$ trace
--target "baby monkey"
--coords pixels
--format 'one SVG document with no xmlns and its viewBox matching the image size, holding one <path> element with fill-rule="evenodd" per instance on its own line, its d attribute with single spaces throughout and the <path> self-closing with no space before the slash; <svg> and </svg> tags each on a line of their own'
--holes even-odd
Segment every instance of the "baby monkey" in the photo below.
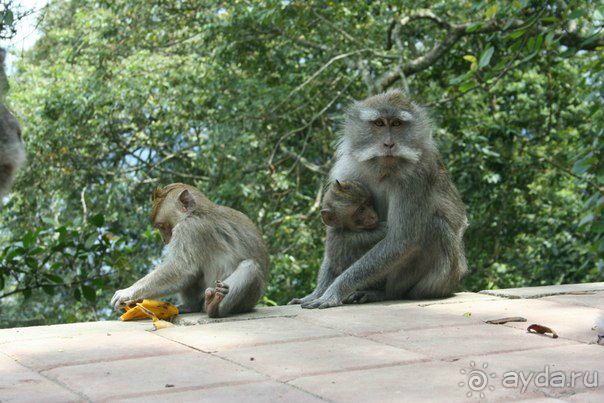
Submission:
<svg viewBox="0 0 604 403">
<path fill-rule="evenodd" d="M 327 227 L 325 247 L 325 257 L 320 270 L 316 289 L 306 297 L 293 299 L 289 304 L 302 304 L 302 306 L 320 297 L 336 278 L 386 235 L 386 223 L 380 221 L 376 211 L 371 193 L 358 181 L 341 181 L 335 180 L 329 187 L 324 197 L 321 212 L 322 221 Z M 370 290 L 358 290 L 350 295 L 344 302 L 349 303 L 362 303 L 383 300 L 382 292 Z"/>
<path fill-rule="evenodd" d="M 379 223 L 378 216 L 373 205 L 372 196 L 360 182 L 356 181 L 341 181 L 335 180 L 330 186 L 325 195 L 321 212 L 322 221 L 326 226 L 345 231 L 356 231 L 354 232 L 377 229 Z"/>
</svg>

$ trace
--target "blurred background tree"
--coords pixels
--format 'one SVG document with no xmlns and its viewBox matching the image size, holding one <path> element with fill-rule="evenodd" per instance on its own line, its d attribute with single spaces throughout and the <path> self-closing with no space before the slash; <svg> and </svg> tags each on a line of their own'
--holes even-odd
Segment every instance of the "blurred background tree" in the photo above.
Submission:
<svg viewBox="0 0 604 403">
<path fill-rule="evenodd" d="M 116 317 L 107 307 L 111 294 L 149 270 L 160 256 L 160 240 L 147 219 L 152 188 L 177 181 L 195 184 L 213 200 L 245 212 L 260 226 L 271 254 L 271 277 L 264 304 L 281 304 L 312 289 L 323 252 L 323 230 L 318 213 L 324 181 L 331 164 L 343 109 L 350 101 L 397 86 L 428 107 L 439 128 L 435 134 L 447 165 L 468 207 L 470 226 L 465 237 L 470 270 L 462 290 L 598 281 L 603 281 L 603 164 L 602 60 L 604 9 L 598 1 L 401 1 L 397 2 L 275 1 L 133 1 L 54 0 L 40 14 L 41 37 L 16 65 L 8 101 L 23 125 L 29 159 L 0 215 L 0 326 L 64 322 Z"/>
</svg>

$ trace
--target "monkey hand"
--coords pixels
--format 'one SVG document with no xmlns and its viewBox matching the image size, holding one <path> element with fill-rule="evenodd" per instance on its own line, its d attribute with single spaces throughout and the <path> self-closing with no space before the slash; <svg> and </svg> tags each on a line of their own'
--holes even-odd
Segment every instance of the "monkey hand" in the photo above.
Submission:
<svg viewBox="0 0 604 403">
<path fill-rule="evenodd" d="M 295 298 L 288 302 L 288 305 L 305 304 L 314 300 L 319 296 L 317 295 L 314 292 L 302 298 Z"/>
<path fill-rule="evenodd" d="M 342 298 L 335 295 L 330 295 L 324 294 L 324 295 L 311 301 L 301 304 L 301 308 L 312 309 L 318 308 L 323 309 L 338 306 L 343 304 Z"/>
<path fill-rule="evenodd" d="M 135 296 L 134 289 L 131 287 L 127 288 L 116 291 L 112 298 L 110 304 L 116 311 L 136 299 Z"/>
</svg>

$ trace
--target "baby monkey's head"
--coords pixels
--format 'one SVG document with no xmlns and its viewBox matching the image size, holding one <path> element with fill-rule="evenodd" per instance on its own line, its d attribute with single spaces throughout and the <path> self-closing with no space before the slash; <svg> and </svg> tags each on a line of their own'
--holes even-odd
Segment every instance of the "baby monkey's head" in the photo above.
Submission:
<svg viewBox="0 0 604 403">
<path fill-rule="evenodd" d="M 358 231 L 375 229 L 379 223 L 379 218 L 374 208 L 371 194 L 360 182 L 354 181 L 341 181 L 335 180 L 329 187 L 324 197 L 321 212 L 322 221 L 325 225 L 347 230 Z"/>
</svg>

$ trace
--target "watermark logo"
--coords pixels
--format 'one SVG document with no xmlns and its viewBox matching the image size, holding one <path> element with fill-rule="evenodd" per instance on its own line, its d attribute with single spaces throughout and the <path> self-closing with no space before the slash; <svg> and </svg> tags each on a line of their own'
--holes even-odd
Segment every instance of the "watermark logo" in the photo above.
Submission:
<svg viewBox="0 0 604 403">
<path fill-rule="evenodd" d="M 502 387 L 507 388 L 520 389 L 521 393 L 525 393 L 527 389 L 531 384 L 538 388 L 569 388 L 574 389 L 583 386 L 587 388 L 595 388 L 599 386 L 598 371 L 572 371 L 566 372 L 553 369 L 547 364 L 542 371 L 530 371 L 526 372 L 520 371 L 509 371 L 503 374 L 502 383 Z"/>
<path fill-rule="evenodd" d="M 491 391 L 495 390 L 495 385 L 489 384 L 491 380 L 498 376 L 494 373 L 488 373 L 488 363 L 482 363 L 481 368 L 477 368 L 475 361 L 471 361 L 469 368 L 460 369 L 460 373 L 465 376 L 465 380 L 458 383 L 459 387 L 467 387 L 468 390 L 466 394 L 467 397 L 472 397 L 474 393 L 478 394 L 480 398 L 485 398 L 487 390 Z"/>
<path fill-rule="evenodd" d="M 488 371 L 488 363 L 483 363 L 480 367 L 472 360 L 469 367 L 459 370 L 465 379 L 459 382 L 458 386 L 462 388 L 467 388 L 466 397 L 472 397 L 476 392 L 480 398 L 486 398 L 486 391 L 495 391 L 496 385 L 509 389 L 518 389 L 521 393 L 525 393 L 532 384 L 536 388 L 569 388 L 573 389 L 582 386 L 586 388 L 597 388 L 599 385 L 599 375 L 598 371 L 564 371 L 553 369 L 548 365 L 544 366 L 542 371 L 506 371 L 499 381 L 497 374 Z"/>
</svg>

